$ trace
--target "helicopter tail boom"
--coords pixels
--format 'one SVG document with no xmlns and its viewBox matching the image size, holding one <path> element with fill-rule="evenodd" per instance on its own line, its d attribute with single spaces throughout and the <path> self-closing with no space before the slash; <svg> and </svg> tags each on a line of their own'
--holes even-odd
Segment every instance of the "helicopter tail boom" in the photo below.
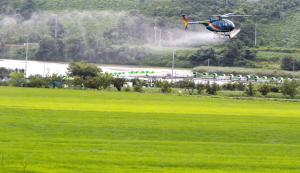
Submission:
<svg viewBox="0 0 300 173">
<path fill-rule="evenodd" d="M 210 24 L 210 22 L 208 21 L 201 21 L 187 22 L 186 17 L 185 19 L 185 14 L 182 14 L 183 19 L 185 23 L 185 27 L 187 30 L 187 25 L 190 24 L 204 24 L 206 26 Z"/>
</svg>

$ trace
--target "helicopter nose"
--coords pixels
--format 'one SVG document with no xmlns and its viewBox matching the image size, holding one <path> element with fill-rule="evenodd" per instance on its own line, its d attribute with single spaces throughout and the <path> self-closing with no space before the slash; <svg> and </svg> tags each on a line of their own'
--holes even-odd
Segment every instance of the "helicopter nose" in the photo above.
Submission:
<svg viewBox="0 0 300 173">
<path fill-rule="evenodd" d="M 233 31 L 235 27 L 233 26 L 231 26 L 230 29 L 230 31 Z"/>
</svg>

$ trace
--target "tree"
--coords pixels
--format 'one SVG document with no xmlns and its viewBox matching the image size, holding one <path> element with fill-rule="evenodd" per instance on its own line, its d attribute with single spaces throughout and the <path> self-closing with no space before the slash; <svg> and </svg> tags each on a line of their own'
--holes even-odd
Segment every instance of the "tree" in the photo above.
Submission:
<svg viewBox="0 0 300 173">
<path fill-rule="evenodd" d="M 260 93 L 264 96 L 266 96 L 271 90 L 271 86 L 266 82 L 262 84 L 259 89 Z"/>
<path fill-rule="evenodd" d="M 2 79 L 9 76 L 10 73 L 14 71 L 12 69 L 8 69 L 4 67 L 0 67 L 0 79 Z"/>
<path fill-rule="evenodd" d="M 282 87 L 282 92 L 284 96 L 289 95 L 290 98 L 294 98 L 299 91 L 298 89 L 299 85 L 295 79 L 293 79 L 290 81 L 287 79 L 285 79 Z"/>
<path fill-rule="evenodd" d="M 30 19 L 32 15 L 32 12 L 33 14 L 36 10 L 35 1 L 33 0 L 25 0 L 25 2 L 23 2 L 23 3 L 20 10 L 21 14 L 24 18 L 26 20 Z"/>
<path fill-rule="evenodd" d="M 110 86 L 110 85 L 114 79 L 114 78 L 110 73 L 109 75 L 106 71 L 104 74 L 98 73 L 97 79 L 99 83 L 99 87 L 104 89 L 105 90 L 106 88 Z"/>
<path fill-rule="evenodd" d="M 241 31 L 239 34 L 239 40 L 243 42 L 245 46 L 252 47 L 254 46 L 255 29 L 255 24 L 252 22 L 248 22 L 251 20 L 248 20 L 242 24 Z M 241 17 L 241 19 L 245 20 L 246 19 L 245 17 Z"/>
<path fill-rule="evenodd" d="M 226 47 L 219 52 L 218 61 L 220 66 L 245 66 L 248 61 L 250 60 L 254 60 L 256 56 L 257 51 L 248 49 L 244 47 L 243 42 L 242 42 L 238 40 L 233 40 L 235 41 L 230 41 L 226 43 Z"/>
<path fill-rule="evenodd" d="M 99 82 L 96 80 L 99 78 L 95 77 L 87 76 L 85 80 L 83 82 L 84 86 L 88 88 L 90 88 L 99 89 L 100 85 L 99 87 Z"/>
<path fill-rule="evenodd" d="M 195 88 L 195 83 L 193 79 L 183 79 L 187 81 L 186 86 L 185 85 L 186 89 L 188 89 L 189 94 L 192 95 Z"/>
<path fill-rule="evenodd" d="M 251 82 L 253 81 L 250 81 L 245 90 L 245 94 L 249 96 L 255 96 L 257 92 L 257 91 L 253 83 Z"/>
<path fill-rule="evenodd" d="M 54 38 L 47 36 L 41 39 L 39 43 L 39 47 L 38 51 L 35 55 L 35 59 L 37 60 L 52 61 L 57 61 L 62 60 L 63 54 L 63 45 L 62 40 L 58 39 L 55 40 Z"/>
<path fill-rule="evenodd" d="M 70 83 L 74 86 L 72 87 L 78 88 L 82 88 L 83 86 L 83 81 L 84 81 L 82 77 L 78 76 L 75 76 L 73 81 Z"/>
<path fill-rule="evenodd" d="M 235 40 L 236 41 L 231 41 L 226 43 L 226 47 L 221 51 L 220 64 L 223 66 L 236 66 L 236 65 L 238 61 L 242 61 L 244 59 L 243 54 L 243 43 L 241 41 Z"/>
<path fill-rule="evenodd" d="M 211 95 L 216 95 L 218 90 L 218 85 L 215 81 L 211 87 L 209 80 L 208 82 L 207 80 L 206 88 L 206 92 Z"/>
<path fill-rule="evenodd" d="M 3 52 L 5 45 L 4 41 L 3 40 L 3 36 L 1 36 L 0 39 L 0 52 Z"/>
<path fill-rule="evenodd" d="M 183 88 L 185 88 L 185 90 L 187 89 L 190 95 L 192 95 L 196 85 L 195 84 L 194 80 L 192 79 L 184 79 L 182 80 L 181 80 L 177 82 L 174 83 L 174 87 Z"/>
<path fill-rule="evenodd" d="M 85 61 L 77 62 L 71 61 L 69 64 L 68 68 L 67 68 L 70 73 L 70 76 L 82 76 L 84 79 L 88 76 L 95 77 L 99 74 L 98 73 L 102 72 L 102 69 L 98 67 L 94 64 L 90 63 L 88 63 Z"/>
<path fill-rule="evenodd" d="M 11 72 L 9 76 L 10 76 L 10 81 L 9 81 L 12 86 L 21 87 L 25 82 L 25 78 L 24 73 L 23 73 L 20 71 L 13 71 L 15 72 Z"/>
<path fill-rule="evenodd" d="M 216 65 L 217 63 L 215 54 L 215 50 L 211 47 L 201 47 L 196 53 L 192 54 L 189 58 L 190 62 L 195 66 L 203 65 L 207 65 L 207 60 L 210 59 L 211 65 Z"/>
<path fill-rule="evenodd" d="M 294 70 L 296 70 L 294 71 L 300 70 L 300 59 L 298 58 L 296 58 L 290 55 L 285 55 L 282 59 L 281 69 L 283 70 L 287 70 L 292 71 L 293 69 L 293 59 L 295 62 Z"/>
<path fill-rule="evenodd" d="M 121 89 L 125 83 L 125 79 L 123 78 L 114 78 L 113 83 L 115 87 L 116 87 L 118 91 L 121 91 Z"/>
<path fill-rule="evenodd" d="M 54 17 L 48 20 L 50 21 L 47 22 L 48 28 L 49 26 L 49 31 L 52 38 L 55 38 L 55 30 L 56 32 L 56 38 L 62 38 L 65 31 L 65 30 L 64 26 L 58 18 L 56 21 L 56 16 Z"/>
</svg>

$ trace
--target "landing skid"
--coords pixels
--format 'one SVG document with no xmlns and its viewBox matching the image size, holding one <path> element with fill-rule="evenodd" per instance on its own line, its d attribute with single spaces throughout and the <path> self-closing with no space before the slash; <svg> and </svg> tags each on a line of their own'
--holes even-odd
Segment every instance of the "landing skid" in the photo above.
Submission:
<svg viewBox="0 0 300 173">
<path fill-rule="evenodd" d="M 230 32 L 214 32 L 214 38 L 225 39 L 237 39 L 235 38 L 241 30 L 240 28 L 238 29 L 236 29 Z"/>
</svg>

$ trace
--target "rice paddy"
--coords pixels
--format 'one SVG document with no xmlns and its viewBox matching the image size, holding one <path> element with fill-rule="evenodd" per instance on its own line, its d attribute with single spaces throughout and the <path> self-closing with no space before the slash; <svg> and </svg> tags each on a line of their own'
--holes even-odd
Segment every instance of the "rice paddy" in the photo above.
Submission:
<svg viewBox="0 0 300 173">
<path fill-rule="evenodd" d="M 218 98 L 177 96 L 173 94 L 156 94 L 132 93 L 88 90 L 44 89 L 4 87 L 0 87 L 0 157 L 1 161 L 0 172 L 122 172 L 300 172 L 300 129 L 300 108 L 298 102 L 282 102 L 246 100 L 238 100 Z"/>
</svg>

